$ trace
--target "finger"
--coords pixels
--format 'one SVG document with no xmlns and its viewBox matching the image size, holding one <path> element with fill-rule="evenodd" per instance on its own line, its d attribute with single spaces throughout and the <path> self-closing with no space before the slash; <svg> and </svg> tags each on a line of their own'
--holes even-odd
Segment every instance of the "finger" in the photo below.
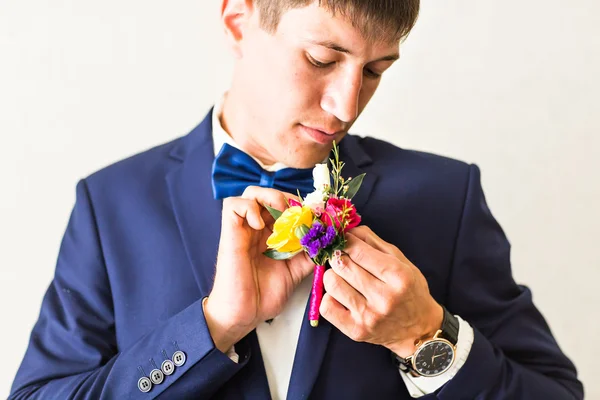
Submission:
<svg viewBox="0 0 600 400">
<path fill-rule="evenodd" d="M 334 256 L 330 262 L 332 268 L 336 275 L 340 277 L 346 282 L 362 296 L 367 299 L 372 300 L 382 291 L 383 282 L 360 265 L 356 263 L 347 255 L 342 253 L 340 257 Z"/>
<path fill-rule="evenodd" d="M 282 211 L 287 208 L 287 199 L 292 198 L 298 198 L 291 194 L 282 192 L 275 189 L 255 186 L 248 186 L 244 191 L 241 197 L 249 200 L 253 200 L 262 205 L 267 205 L 280 211 Z"/>
<path fill-rule="evenodd" d="M 297 254 L 287 261 L 294 285 L 300 284 L 310 273 L 314 271 L 315 265 L 309 257 L 307 253 L 303 251 Z"/>
<path fill-rule="evenodd" d="M 240 227 L 247 222 L 250 227 L 256 230 L 261 230 L 265 227 L 265 223 L 261 215 L 262 208 L 255 201 L 238 198 L 226 198 L 224 201 L 223 214 L 224 218 L 229 218 L 234 227 Z"/>
<path fill-rule="evenodd" d="M 326 293 L 323 298 L 319 310 L 321 315 L 344 334 L 350 338 L 353 327 L 354 321 L 350 312 L 340 303 L 330 295 Z"/>
<path fill-rule="evenodd" d="M 269 233 L 269 234 L 273 232 L 273 228 L 275 220 L 274 219 L 266 208 L 262 208 L 261 213 L 261 215 L 266 224 L 265 228 Z"/>
<path fill-rule="evenodd" d="M 356 313 L 361 314 L 366 306 L 366 298 L 354 288 L 334 271 L 330 269 L 326 270 L 323 278 L 323 282 L 326 292 L 352 313 Z"/>
<path fill-rule="evenodd" d="M 346 235 L 347 244 L 344 251 L 350 258 L 354 262 L 367 271 L 372 275 L 382 281 L 387 283 L 386 276 L 389 269 L 400 261 L 394 256 L 381 251 L 368 244 L 354 235 L 348 232 Z"/>
<path fill-rule="evenodd" d="M 362 225 L 352 229 L 348 232 L 355 236 L 359 239 L 370 245 L 376 249 L 382 252 L 396 256 L 401 259 L 405 259 L 406 258 L 402 252 L 395 246 L 387 242 L 381 238 L 376 234 L 367 226 Z"/>
</svg>

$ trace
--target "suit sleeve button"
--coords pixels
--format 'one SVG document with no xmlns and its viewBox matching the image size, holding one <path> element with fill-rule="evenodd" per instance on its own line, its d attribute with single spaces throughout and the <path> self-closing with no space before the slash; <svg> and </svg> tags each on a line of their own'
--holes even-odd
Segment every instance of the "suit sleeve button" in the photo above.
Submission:
<svg viewBox="0 0 600 400">
<path fill-rule="evenodd" d="M 145 393 L 149 392 L 152 388 L 152 384 L 151 380 L 147 377 L 143 377 L 138 380 L 138 387 L 140 391 Z"/>
<path fill-rule="evenodd" d="M 167 359 L 168 360 L 164 360 L 161 365 L 161 369 L 164 374 L 168 376 L 173 374 L 175 369 L 175 366 L 172 361 Z"/>
<path fill-rule="evenodd" d="M 150 373 L 150 378 L 153 384 L 157 385 L 162 383 L 164 379 L 164 375 L 162 371 L 159 369 L 153 369 Z"/>
<path fill-rule="evenodd" d="M 173 362 L 175 365 L 175 366 L 179 367 L 185 364 L 186 360 L 186 356 L 184 352 L 180 351 L 176 351 L 173 355 L 172 358 Z"/>
</svg>

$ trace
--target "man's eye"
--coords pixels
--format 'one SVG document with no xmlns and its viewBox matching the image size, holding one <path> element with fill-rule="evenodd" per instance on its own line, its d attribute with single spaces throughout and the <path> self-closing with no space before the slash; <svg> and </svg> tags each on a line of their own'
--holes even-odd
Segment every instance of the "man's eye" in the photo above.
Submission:
<svg viewBox="0 0 600 400">
<path fill-rule="evenodd" d="M 375 79 L 377 79 L 381 77 L 381 74 L 375 72 L 370 69 L 365 69 L 365 75 L 370 78 Z"/>
<path fill-rule="evenodd" d="M 313 58 L 312 56 L 308 55 L 308 60 L 309 58 L 310 63 L 319 68 L 324 68 L 329 66 L 333 64 L 333 62 L 326 63 L 322 62 L 319 61 Z"/>
</svg>

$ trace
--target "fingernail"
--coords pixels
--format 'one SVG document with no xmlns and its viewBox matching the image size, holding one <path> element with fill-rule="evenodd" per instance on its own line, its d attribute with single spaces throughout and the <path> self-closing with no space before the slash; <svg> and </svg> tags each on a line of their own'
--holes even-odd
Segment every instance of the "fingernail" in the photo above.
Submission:
<svg viewBox="0 0 600 400">
<path fill-rule="evenodd" d="M 336 268 L 340 268 L 343 267 L 344 263 L 344 261 L 342 257 L 343 253 L 341 251 L 337 250 L 334 252 L 333 257 L 332 267 Z"/>
</svg>

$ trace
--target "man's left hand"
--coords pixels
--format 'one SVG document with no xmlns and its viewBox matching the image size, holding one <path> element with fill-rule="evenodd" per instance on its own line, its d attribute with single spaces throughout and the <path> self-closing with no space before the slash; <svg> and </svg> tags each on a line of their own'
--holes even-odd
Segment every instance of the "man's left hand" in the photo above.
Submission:
<svg viewBox="0 0 600 400">
<path fill-rule="evenodd" d="M 341 257 L 332 259 L 330 263 L 332 268 L 325 271 L 324 280 L 325 294 L 319 309 L 322 316 L 353 340 L 381 345 L 402 357 L 406 357 L 414 353 L 416 341 L 426 338 L 431 338 L 442 325 L 443 309 L 430 295 L 427 281 L 418 268 L 413 265 L 398 248 L 384 241 L 366 226 L 362 226 L 353 229 L 346 233 L 347 245 Z"/>
</svg>

